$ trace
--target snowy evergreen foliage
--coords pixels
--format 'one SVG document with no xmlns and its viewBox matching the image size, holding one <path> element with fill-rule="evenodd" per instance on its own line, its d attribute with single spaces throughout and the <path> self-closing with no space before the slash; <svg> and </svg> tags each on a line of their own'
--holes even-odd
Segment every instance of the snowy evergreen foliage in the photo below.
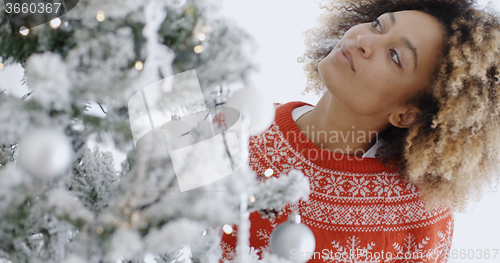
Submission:
<svg viewBox="0 0 500 263">
<path fill-rule="evenodd" d="M 112 154 L 108 152 L 101 152 L 97 146 L 92 152 L 88 147 L 82 147 L 80 151 L 81 155 L 77 157 L 73 165 L 73 172 L 70 176 L 66 178 L 67 182 L 67 188 L 82 202 L 85 207 L 95 213 L 98 213 L 108 206 L 109 203 L 113 194 L 116 190 L 116 184 L 118 179 L 118 174 L 114 168 L 114 162 Z"/>
<path fill-rule="evenodd" d="M 240 223 L 240 195 L 255 196 L 256 201 L 248 211 L 280 207 L 308 196 L 309 184 L 303 175 L 295 172 L 259 185 L 256 174 L 245 166 L 216 183 L 184 192 L 179 191 L 170 155 L 149 154 L 147 149 L 134 145 L 128 117 L 127 103 L 131 96 L 148 85 L 173 74 L 196 68 L 201 87 L 208 93 L 230 83 L 245 84 L 249 72 L 254 68 L 249 58 L 254 47 L 250 37 L 232 23 L 217 17 L 217 0 L 84 0 L 62 18 L 60 27 L 52 28 L 47 24 L 35 27 L 25 36 L 11 30 L 4 5 L 0 3 L 0 56 L 4 64 L 21 63 L 25 69 L 25 80 L 31 92 L 21 99 L 0 92 L 0 262 L 62 262 L 66 263 L 143 262 L 146 254 L 154 254 L 157 262 L 173 262 L 187 255 L 184 251 L 187 245 L 191 253 L 187 260 L 197 263 L 219 262 L 222 252 L 220 242 L 222 225 Z M 71 143 L 73 163 L 62 173 L 47 177 L 37 176 L 37 171 L 28 172 L 18 159 L 18 145 L 28 133 L 42 128 L 63 131 Z M 115 162 L 111 153 L 88 147 L 89 137 L 101 142 L 107 137 L 115 147 L 128 154 L 120 170 L 115 170 Z M 90 100 L 96 102 L 103 116 L 87 113 L 86 106 Z M 192 153 L 189 160 L 200 167 L 219 163 L 202 163 L 200 153 Z M 102 22 L 96 21 L 96 13 L 103 9 L 106 17 Z M 204 51 L 196 55 L 192 48 L 203 44 Z M 46 156 L 48 162 L 58 162 L 49 150 Z M 136 61 L 145 62 L 142 71 L 135 68 Z M 203 41 L 198 38 L 202 33 L 207 37 Z M 276 258 L 264 262 L 282 262 Z"/>
<path fill-rule="evenodd" d="M 249 208 L 250 211 L 258 211 L 268 209 L 279 211 L 279 210 L 283 209 L 286 204 L 295 203 L 302 199 L 304 201 L 308 200 L 310 188 L 308 179 L 298 170 L 291 170 L 287 176 L 281 176 L 277 178 L 273 177 L 258 185 L 254 195 L 256 200 Z"/>
</svg>

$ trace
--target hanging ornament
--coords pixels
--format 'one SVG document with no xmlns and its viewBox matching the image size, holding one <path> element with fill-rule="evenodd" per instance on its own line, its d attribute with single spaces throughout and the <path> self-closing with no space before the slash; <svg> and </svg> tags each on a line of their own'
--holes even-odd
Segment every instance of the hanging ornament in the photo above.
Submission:
<svg viewBox="0 0 500 263">
<path fill-rule="evenodd" d="M 270 237 L 270 244 L 271 252 L 274 254 L 287 259 L 295 263 L 303 263 L 308 261 L 314 253 L 316 241 L 313 233 L 308 226 L 300 222 L 300 214 L 293 212 L 288 216 L 288 221 L 281 224 L 273 231 Z"/>
<path fill-rule="evenodd" d="M 51 129 L 40 129 L 29 134 L 19 143 L 19 153 L 18 158 L 20 165 L 33 175 L 39 178 L 48 179 L 58 176 L 65 172 L 69 167 L 73 158 L 73 152 L 70 140 L 67 137 L 62 131 Z"/>
<path fill-rule="evenodd" d="M 239 110 L 243 117 L 249 119 L 248 130 L 250 136 L 258 135 L 267 130 L 273 122 L 275 114 L 275 108 L 273 103 L 260 91 L 254 88 L 245 88 L 234 92 L 231 98 L 227 102 L 225 106 Z"/>
</svg>

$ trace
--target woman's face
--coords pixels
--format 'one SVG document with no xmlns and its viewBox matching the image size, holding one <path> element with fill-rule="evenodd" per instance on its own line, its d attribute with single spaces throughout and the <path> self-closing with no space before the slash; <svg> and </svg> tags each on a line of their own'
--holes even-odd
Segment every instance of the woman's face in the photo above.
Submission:
<svg viewBox="0 0 500 263">
<path fill-rule="evenodd" d="M 339 101 L 358 114 L 386 116 L 403 107 L 411 96 L 428 86 L 431 75 L 436 68 L 442 49 L 444 31 L 442 26 L 434 16 L 418 11 L 402 11 L 380 15 L 377 21 L 357 25 L 349 29 L 329 55 L 319 63 L 318 69 L 321 77 L 329 92 Z"/>
</svg>

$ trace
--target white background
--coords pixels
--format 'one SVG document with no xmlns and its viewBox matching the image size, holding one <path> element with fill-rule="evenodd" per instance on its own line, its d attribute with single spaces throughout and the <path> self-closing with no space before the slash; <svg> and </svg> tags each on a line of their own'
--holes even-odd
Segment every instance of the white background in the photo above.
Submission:
<svg viewBox="0 0 500 263">
<path fill-rule="evenodd" d="M 314 1 L 256 0 L 222 0 L 223 6 L 221 11 L 223 15 L 231 18 L 239 25 L 247 30 L 256 40 L 260 48 L 255 57 L 260 65 L 260 72 L 252 77 L 252 85 L 261 90 L 275 102 L 285 103 L 298 100 L 307 102 L 315 105 L 319 98 L 311 92 L 305 96 L 301 95 L 305 85 L 305 79 L 302 69 L 302 64 L 297 63 L 297 58 L 303 54 L 304 49 L 302 32 L 313 26 L 320 9 Z M 461 249 L 473 249 L 477 256 L 477 249 L 490 250 L 491 258 L 495 252 L 491 249 L 500 249 L 500 193 L 493 194 L 487 193 L 480 203 L 471 206 L 470 212 L 456 215 L 453 249 L 457 249 L 458 255 Z M 28 91 L 19 84 L 23 73 L 19 66 L 9 66 L 0 71 L 0 91 L 6 89 L 8 93 L 21 96 Z M 500 250 L 494 260 L 477 259 L 471 260 L 458 258 L 453 262 L 500 262 Z M 493 4 L 500 10 L 500 3 L 496 0 Z M 480 4 L 484 6 L 488 1 L 479 0 Z M 122 154 L 118 159 L 123 158 Z M 117 160 L 118 165 L 121 160 Z"/>
</svg>

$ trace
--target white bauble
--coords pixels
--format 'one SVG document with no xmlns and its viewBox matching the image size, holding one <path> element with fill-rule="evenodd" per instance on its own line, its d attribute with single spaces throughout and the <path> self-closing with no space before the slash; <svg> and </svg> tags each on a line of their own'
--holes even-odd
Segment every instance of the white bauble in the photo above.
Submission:
<svg viewBox="0 0 500 263">
<path fill-rule="evenodd" d="M 271 252 L 274 254 L 287 259 L 295 263 L 303 263 L 308 261 L 313 254 L 315 250 L 316 241 L 313 233 L 307 225 L 300 223 L 300 216 L 293 212 L 289 215 L 288 222 L 281 223 L 272 233 L 270 237 L 270 244 Z"/>
<path fill-rule="evenodd" d="M 68 169 L 73 159 L 73 150 L 69 138 L 61 131 L 53 129 L 45 128 L 29 133 L 26 137 L 22 139 L 19 145 L 19 150 L 18 158 L 19 164 L 35 177 L 45 179 L 49 179 L 62 174 Z"/>
<path fill-rule="evenodd" d="M 268 129 L 274 120 L 275 114 L 275 107 L 272 101 L 261 92 L 254 88 L 246 88 L 235 91 L 230 99 L 226 102 L 225 106 L 237 109 L 242 115 L 244 119 L 249 119 L 249 125 L 248 130 L 250 136 L 258 135 Z"/>
</svg>

